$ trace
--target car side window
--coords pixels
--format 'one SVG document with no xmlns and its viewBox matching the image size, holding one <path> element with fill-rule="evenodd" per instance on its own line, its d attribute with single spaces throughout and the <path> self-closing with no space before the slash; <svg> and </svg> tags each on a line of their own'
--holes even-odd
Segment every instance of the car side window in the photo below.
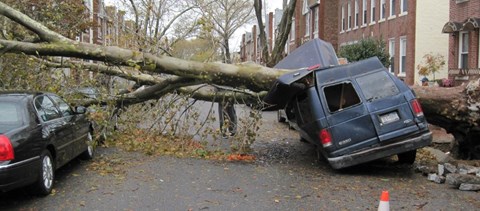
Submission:
<svg viewBox="0 0 480 211">
<path fill-rule="evenodd" d="M 70 106 L 62 99 L 59 97 L 54 95 L 50 95 L 50 97 L 57 105 L 61 112 L 63 116 L 67 116 L 75 114 L 74 113 Z"/>
<path fill-rule="evenodd" d="M 326 87 L 323 89 L 327 104 L 330 112 L 334 112 L 339 111 L 358 104 L 361 103 L 360 99 L 351 82 L 345 80 L 345 82 Z"/>
<path fill-rule="evenodd" d="M 44 95 L 43 95 L 36 97 L 36 98 L 34 102 L 35 107 L 38 113 L 40 118 L 44 121 L 49 121 L 61 117 L 61 115 L 55 106 L 51 99 Z"/>
</svg>

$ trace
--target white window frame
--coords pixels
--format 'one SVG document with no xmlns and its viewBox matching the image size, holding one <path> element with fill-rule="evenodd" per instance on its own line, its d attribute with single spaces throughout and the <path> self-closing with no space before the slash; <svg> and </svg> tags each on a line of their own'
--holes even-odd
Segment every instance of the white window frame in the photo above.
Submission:
<svg viewBox="0 0 480 211">
<path fill-rule="evenodd" d="M 307 37 L 310 37 L 310 33 L 311 21 L 311 14 L 309 13 L 307 13 L 303 16 L 305 16 L 305 35 L 303 36 Z"/>
<path fill-rule="evenodd" d="M 381 0 L 380 3 L 380 20 L 385 20 L 387 15 L 386 12 L 386 0 Z"/>
<path fill-rule="evenodd" d="M 395 9 L 396 11 L 396 1 L 394 0 L 390 0 L 390 7 L 389 9 L 390 13 L 390 17 L 388 18 L 392 18 L 396 16 Z"/>
<path fill-rule="evenodd" d="M 408 0 L 401 0 L 400 9 L 400 13 L 401 15 L 405 15 L 408 14 Z M 404 5 L 406 5 L 406 8 L 404 8 Z"/>
<path fill-rule="evenodd" d="M 291 32 L 290 37 L 290 41 L 295 41 L 295 19 L 296 18 L 292 17 Z"/>
<path fill-rule="evenodd" d="M 362 11 L 363 11 L 362 14 L 362 26 L 366 26 L 367 24 L 367 0 L 363 0 Z"/>
<path fill-rule="evenodd" d="M 468 68 L 468 57 L 469 51 L 468 46 L 469 48 L 469 43 L 468 43 L 470 38 L 469 37 L 468 31 L 462 31 L 460 32 L 459 33 L 459 46 L 458 51 L 459 49 L 458 58 L 458 68 L 461 69 L 462 69 L 462 55 L 467 55 L 467 61 L 466 68 Z M 463 49 L 464 36 L 462 35 L 466 35 L 467 41 L 467 50 Z"/>
<path fill-rule="evenodd" d="M 351 14 L 352 16 L 351 6 L 351 2 L 349 1 L 347 5 L 347 27 L 349 31 L 352 27 L 352 21 Z"/>
<path fill-rule="evenodd" d="M 313 19 L 314 17 L 313 35 L 314 38 L 319 38 L 319 11 L 318 7 L 315 7 L 312 11 L 314 14 Z"/>
<path fill-rule="evenodd" d="M 480 68 L 480 32 L 479 30 L 478 43 L 479 43 L 477 56 L 478 60 L 478 64 L 477 62 L 479 70 Z"/>
<path fill-rule="evenodd" d="M 395 59 L 395 38 L 390 38 L 389 41 L 389 48 L 390 62 L 392 59 L 392 57 L 394 61 Z M 389 72 L 392 73 L 394 73 L 394 63 L 391 63 L 389 68 Z"/>
<path fill-rule="evenodd" d="M 405 76 L 406 74 L 406 63 L 407 57 L 406 59 L 407 44 L 407 40 L 406 36 L 402 36 L 404 37 L 400 37 L 400 46 L 399 67 L 399 75 L 401 76 Z M 405 68 L 402 61 L 402 60 L 405 59 Z"/>
<path fill-rule="evenodd" d="M 371 0 L 370 11 L 371 9 L 370 16 L 370 21 L 373 25 L 375 22 L 375 20 L 376 0 Z"/>
<path fill-rule="evenodd" d="M 345 24 L 346 26 L 345 19 L 345 8 L 342 4 L 341 10 L 341 14 L 342 18 L 341 22 L 342 20 L 341 27 L 341 32 L 344 32 L 346 27 Z"/>
<path fill-rule="evenodd" d="M 359 24 L 359 9 L 358 0 L 355 0 L 355 6 L 354 4 L 355 9 L 354 20 L 354 29 L 358 28 Z"/>
</svg>

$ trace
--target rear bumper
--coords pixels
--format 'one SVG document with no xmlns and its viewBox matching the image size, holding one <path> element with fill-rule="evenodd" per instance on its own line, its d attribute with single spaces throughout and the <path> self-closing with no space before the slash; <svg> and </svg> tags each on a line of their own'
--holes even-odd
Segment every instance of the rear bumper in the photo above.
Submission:
<svg viewBox="0 0 480 211">
<path fill-rule="evenodd" d="M 417 149 L 423 147 L 427 146 L 431 144 L 432 138 L 432 132 L 428 132 L 412 138 L 382 146 L 371 148 L 361 151 L 350 154 L 337 157 L 327 158 L 330 164 L 334 169 L 338 169 L 347 167 L 367 162 L 385 157 Z"/>
<path fill-rule="evenodd" d="M 31 184 L 38 178 L 38 174 L 40 165 L 40 161 L 39 156 L 12 164 L 0 165 L 0 191 L 5 192 L 17 188 Z"/>
</svg>

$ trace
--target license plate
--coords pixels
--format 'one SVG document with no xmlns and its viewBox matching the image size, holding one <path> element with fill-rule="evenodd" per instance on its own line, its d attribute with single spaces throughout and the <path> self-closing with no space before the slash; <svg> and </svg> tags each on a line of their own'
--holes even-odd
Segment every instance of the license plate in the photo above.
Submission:
<svg viewBox="0 0 480 211">
<path fill-rule="evenodd" d="M 386 124 L 397 121 L 400 119 L 397 112 L 390 112 L 392 113 L 385 114 L 380 116 L 380 120 L 382 124 Z"/>
</svg>

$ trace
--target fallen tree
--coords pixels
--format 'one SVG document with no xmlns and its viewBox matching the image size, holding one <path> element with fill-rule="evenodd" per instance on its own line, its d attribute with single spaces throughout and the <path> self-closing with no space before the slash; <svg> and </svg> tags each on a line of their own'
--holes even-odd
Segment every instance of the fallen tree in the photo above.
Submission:
<svg viewBox="0 0 480 211">
<path fill-rule="evenodd" d="M 220 99 L 218 93 L 200 90 L 189 86 L 203 84 L 208 84 L 216 86 L 227 86 L 235 88 L 220 93 L 224 97 L 234 97 L 245 103 L 258 102 L 270 87 L 274 80 L 290 70 L 279 70 L 253 64 L 241 64 L 205 63 L 189 61 L 166 56 L 159 56 L 147 53 L 110 46 L 103 46 L 73 41 L 49 29 L 25 15 L 0 2 L 0 14 L 25 27 L 38 36 L 38 40 L 31 42 L 0 39 L 0 53 L 10 53 L 31 55 L 36 57 L 49 56 L 59 56 L 100 61 L 104 64 L 79 64 L 74 61 L 60 63 L 51 63 L 52 66 L 77 65 L 94 72 L 117 76 L 136 81 L 140 84 L 151 85 L 148 88 L 112 99 L 123 103 L 127 102 L 132 104 L 159 98 L 174 91 L 190 93 L 193 98 L 213 101 Z M 480 133 L 479 122 L 479 80 L 466 86 L 450 88 L 428 87 L 413 87 L 422 103 L 426 115 L 429 122 L 444 128 L 455 136 L 461 156 L 465 158 L 480 158 L 480 145 L 477 140 Z M 165 75 L 159 78 L 159 74 Z"/>
</svg>

